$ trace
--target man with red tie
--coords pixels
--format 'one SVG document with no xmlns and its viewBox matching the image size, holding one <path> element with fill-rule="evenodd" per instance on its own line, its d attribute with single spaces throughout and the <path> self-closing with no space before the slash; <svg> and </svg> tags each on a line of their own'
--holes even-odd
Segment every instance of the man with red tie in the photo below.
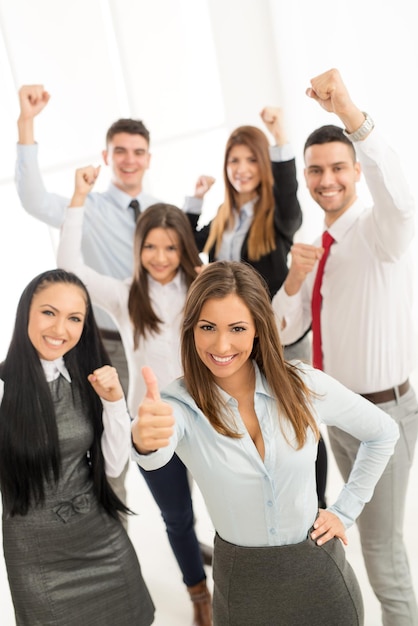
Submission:
<svg viewBox="0 0 418 626">
<path fill-rule="evenodd" d="M 414 292 L 412 247 L 415 225 L 415 207 L 397 156 L 380 135 L 371 118 L 354 104 L 337 70 L 332 69 L 312 79 L 307 95 L 318 102 L 325 110 L 338 116 L 344 128 L 328 125 L 315 130 L 307 139 L 304 150 L 306 183 L 312 197 L 324 212 L 324 234 L 312 245 L 297 243 L 293 245 L 291 266 L 284 285 L 273 300 L 283 343 L 290 343 L 312 324 L 314 364 L 356 392 L 377 404 L 400 424 L 401 435 L 393 456 L 358 522 L 363 554 L 370 582 L 381 605 L 384 626 L 418 626 L 418 614 L 403 536 L 403 525 L 406 491 L 418 430 L 418 402 L 407 378 L 415 365 L 412 305 Z M 357 440 L 337 428 L 328 428 L 330 443 L 341 473 L 346 481 L 360 445 Z M 356 185 L 363 173 L 372 197 L 374 206 L 367 208 L 357 196 Z"/>
</svg>

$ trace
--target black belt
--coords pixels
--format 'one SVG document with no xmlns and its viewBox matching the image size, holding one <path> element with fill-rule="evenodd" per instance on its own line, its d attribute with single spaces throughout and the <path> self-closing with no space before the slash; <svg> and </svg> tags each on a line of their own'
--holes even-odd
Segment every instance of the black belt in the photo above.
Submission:
<svg viewBox="0 0 418 626">
<path fill-rule="evenodd" d="M 105 329 L 100 329 L 100 334 L 102 339 L 116 341 L 121 341 L 121 337 L 118 331 L 109 330 Z"/>
<path fill-rule="evenodd" d="M 380 404 L 386 402 L 392 401 L 402 396 L 409 390 L 410 386 L 408 378 L 404 383 L 396 387 L 373 393 L 363 394 L 359 394 L 371 402 L 375 404 Z"/>
<path fill-rule="evenodd" d="M 311 329 L 311 326 L 309 326 L 309 328 L 304 332 L 302 336 L 297 339 L 297 340 L 290 344 L 285 345 L 284 347 L 288 348 L 296 345 L 300 342 L 307 336 Z"/>
</svg>

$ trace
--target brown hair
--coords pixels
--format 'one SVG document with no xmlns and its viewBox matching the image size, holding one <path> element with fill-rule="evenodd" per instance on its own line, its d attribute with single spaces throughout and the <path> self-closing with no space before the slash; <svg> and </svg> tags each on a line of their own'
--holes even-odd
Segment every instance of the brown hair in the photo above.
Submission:
<svg viewBox="0 0 418 626">
<path fill-rule="evenodd" d="M 249 231 L 248 246 L 248 258 L 253 261 L 259 260 L 263 256 L 275 249 L 276 245 L 274 235 L 274 214 L 273 177 L 271 165 L 268 140 L 265 134 L 255 126 L 241 126 L 232 132 L 226 144 L 223 172 L 225 187 L 225 198 L 212 222 L 208 238 L 203 252 L 209 253 L 215 244 L 215 256 L 219 251 L 224 231 L 232 225 L 233 215 L 232 211 L 236 203 L 237 193 L 228 179 L 227 169 L 229 154 L 232 148 L 238 145 L 243 145 L 248 147 L 254 155 L 258 164 L 261 181 L 257 190 L 259 198 L 254 208 L 254 217 Z"/>
<path fill-rule="evenodd" d="M 108 147 L 110 142 L 112 141 L 115 135 L 121 133 L 125 133 L 133 135 L 138 135 L 143 136 L 149 146 L 150 140 L 150 134 L 148 130 L 141 120 L 139 120 L 128 118 L 121 118 L 112 124 L 107 131 L 106 136 L 106 147 Z"/>
<path fill-rule="evenodd" d="M 353 143 L 345 136 L 342 128 L 334 125 L 325 125 L 318 128 L 311 133 L 305 141 L 303 154 L 305 154 L 306 150 L 313 145 L 322 145 L 328 143 L 338 142 L 343 143 L 348 146 L 354 163 L 356 162 L 356 152 Z"/>
<path fill-rule="evenodd" d="M 172 229 L 178 234 L 180 246 L 180 267 L 183 271 L 187 287 L 192 283 L 197 274 L 195 268 L 202 264 L 195 242 L 192 228 L 188 219 L 182 210 L 170 204 L 159 203 L 151 206 L 142 213 L 137 221 L 134 239 L 134 272 L 129 294 L 128 307 L 130 317 L 134 331 L 134 348 L 138 347 L 140 337 L 145 336 L 147 332 L 159 333 L 161 321 L 153 310 L 148 289 L 148 272 L 142 267 L 141 257 L 142 249 L 148 233 L 154 228 Z"/>
<path fill-rule="evenodd" d="M 238 433 L 227 426 L 222 417 L 224 405 L 210 371 L 201 360 L 196 351 L 194 333 L 204 303 L 210 299 L 222 299 L 231 294 L 236 294 L 248 308 L 253 318 L 256 330 L 256 336 L 250 358 L 256 362 L 277 402 L 279 415 L 283 415 L 291 424 L 294 429 L 298 450 L 305 444 L 307 427 L 311 429 L 319 440 L 319 430 L 310 408 L 310 403 L 312 394 L 303 381 L 296 366 L 285 361 L 267 286 L 264 280 L 248 263 L 240 262 L 217 261 L 211 264 L 204 269 L 191 286 L 186 300 L 181 343 L 183 372 L 186 388 L 216 431 L 224 435 L 235 438 L 241 437 Z"/>
</svg>

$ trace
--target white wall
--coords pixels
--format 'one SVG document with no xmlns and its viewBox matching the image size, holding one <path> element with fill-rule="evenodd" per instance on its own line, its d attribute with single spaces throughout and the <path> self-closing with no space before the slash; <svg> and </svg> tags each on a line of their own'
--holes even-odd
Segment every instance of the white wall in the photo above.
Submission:
<svg viewBox="0 0 418 626">
<path fill-rule="evenodd" d="M 310 78 L 331 67 L 339 68 L 354 99 L 362 109 L 368 111 L 403 158 L 405 170 L 414 191 L 416 177 L 418 129 L 416 122 L 415 82 L 418 68 L 418 44 L 416 36 L 416 20 L 412 15 L 414 4 L 413 0 L 366 0 L 354 0 L 349 3 L 341 3 L 324 0 L 312 3 L 305 0 L 293 0 L 289 2 L 270 0 L 272 23 L 283 90 L 283 104 L 288 112 L 292 138 L 299 149 L 299 170 L 302 166 L 302 149 L 304 141 L 314 127 L 327 123 L 339 123 L 338 118 L 329 115 L 303 94 Z M 320 217 L 320 210 L 302 189 L 301 194 L 307 215 L 305 226 L 311 226 L 312 213 Z"/>
</svg>

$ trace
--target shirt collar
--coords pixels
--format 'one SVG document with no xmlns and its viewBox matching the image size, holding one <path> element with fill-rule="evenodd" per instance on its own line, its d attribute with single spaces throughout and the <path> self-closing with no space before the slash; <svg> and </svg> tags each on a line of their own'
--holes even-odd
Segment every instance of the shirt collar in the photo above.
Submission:
<svg viewBox="0 0 418 626">
<path fill-rule="evenodd" d="M 47 382 L 51 382 L 57 378 L 61 375 L 69 382 L 71 382 L 71 378 L 69 373 L 65 365 L 63 357 L 61 357 L 53 361 L 48 361 L 40 358 L 41 363 Z"/>
<path fill-rule="evenodd" d="M 255 205 L 259 198 L 258 197 L 258 196 L 242 205 L 239 212 L 237 208 L 233 208 L 237 216 L 239 215 L 247 217 L 253 217 L 254 213 L 254 209 Z"/>
<path fill-rule="evenodd" d="M 324 225 L 324 230 L 328 230 L 336 242 L 341 241 L 354 224 L 365 209 L 363 202 L 358 198 L 351 207 L 347 210 L 328 228 Z"/>
<path fill-rule="evenodd" d="M 108 193 L 112 200 L 118 208 L 124 209 L 128 210 L 130 202 L 134 199 L 133 197 L 118 188 L 112 183 L 109 183 Z M 136 196 L 136 198 L 141 206 L 141 198 L 144 194 L 142 192 Z"/>
<path fill-rule="evenodd" d="M 258 366 L 255 361 L 253 361 L 256 375 L 255 393 L 265 395 L 273 399 L 275 399 L 270 389 L 264 376 L 261 372 Z"/>
<path fill-rule="evenodd" d="M 254 360 L 253 363 L 255 374 L 255 395 L 260 394 L 267 396 L 270 398 L 274 399 L 274 398 L 267 384 L 267 382 L 261 372 L 256 362 Z M 226 405 L 230 403 L 236 403 L 235 398 L 223 390 L 219 387 L 218 387 L 221 397 Z"/>
<path fill-rule="evenodd" d="M 153 279 L 148 272 L 148 280 L 149 288 L 155 291 L 163 289 L 167 287 L 173 288 L 179 291 L 183 291 L 185 283 L 185 280 L 183 270 L 179 268 L 175 276 L 171 282 L 164 285 Z"/>
</svg>

